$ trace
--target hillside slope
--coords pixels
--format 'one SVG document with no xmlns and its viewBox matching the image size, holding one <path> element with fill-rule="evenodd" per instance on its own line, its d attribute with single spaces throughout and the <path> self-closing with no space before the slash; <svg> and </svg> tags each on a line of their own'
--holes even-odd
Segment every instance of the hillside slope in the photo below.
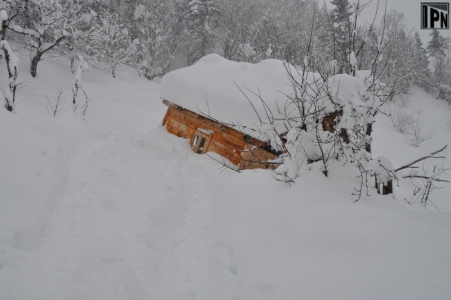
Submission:
<svg viewBox="0 0 451 300">
<path fill-rule="evenodd" d="M 168 134 L 160 124 L 166 110 L 159 98 L 159 84 L 138 78 L 131 72 L 124 71 L 115 79 L 93 69 L 84 74 L 85 88 L 92 101 L 85 119 L 73 115 L 70 104 L 72 78 L 67 61 L 59 59 L 42 62 L 36 80 L 27 75 L 28 57 L 21 55 L 22 70 L 20 80 L 27 83 L 18 93 L 18 104 L 14 113 L 0 110 L 0 299 L 93 299 L 426 299 L 449 299 L 451 295 L 451 261 L 449 257 L 451 237 L 450 188 L 439 191 L 433 196 L 444 212 L 438 213 L 420 206 L 408 206 L 401 197 L 381 196 L 371 189 L 371 196 L 354 203 L 353 189 L 358 183 L 351 166 L 332 165 L 330 177 L 326 178 L 314 167 L 291 186 L 275 181 L 268 170 L 237 172 L 219 169 L 217 161 L 192 153 L 187 141 Z M 448 129 L 443 125 L 450 107 L 417 90 L 412 96 L 412 109 L 422 105 L 426 125 L 437 129 L 436 137 L 417 148 L 410 146 L 385 118 L 379 118 L 374 135 L 374 154 L 391 157 L 397 166 L 451 141 Z M 58 85 L 64 88 L 66 97 L 61 111 L 55 118 L 47 113 L 47 93 L 51 100 Z"/>
</svg>

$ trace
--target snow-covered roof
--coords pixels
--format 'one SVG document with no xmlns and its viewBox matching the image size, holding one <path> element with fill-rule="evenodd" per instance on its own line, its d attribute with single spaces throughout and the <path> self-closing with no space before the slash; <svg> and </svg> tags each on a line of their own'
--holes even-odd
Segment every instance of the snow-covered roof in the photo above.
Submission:
<svg viewBox="0 0 451 300">
<path fill-rule="evenodd" d="M 252 93 L 260 94 L 265 102 L 272 111 L 276 112 L 278 107 L 283 107 L 287 99 L 286 95 L 293 94 L 293 89 L 287 76 L 287 71 L 284 65 L 283 61 L 270 59 L 255 64 L 229 61 L 217 54 L 211 54 L 202 58 L 195 65 L 173 71 L 165 75 L 162 79 L 161 97 L 164 99 L 197 113 L 203 114 L 225 123 L 234 125 L 238 127 L 255 125 L 260 126 L 260 122 L 254 108 L 262 119 L 266 118 L 265 108 L 257 96 Z M 249 100 L 242 93 L 245 93 Z"/>
</svg>

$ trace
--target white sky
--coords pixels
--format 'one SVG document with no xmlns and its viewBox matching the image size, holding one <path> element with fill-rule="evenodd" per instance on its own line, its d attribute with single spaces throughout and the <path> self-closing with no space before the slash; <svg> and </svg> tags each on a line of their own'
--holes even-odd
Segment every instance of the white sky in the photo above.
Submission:
<svg viewBox="0 0 451 300">
<path fill-rule="evenodd" d="M 381 0 L 379 5 L 378 16 L 379 21 L 384 13 L 385 6 L 385 2 L 387 2 L 387 12 L 392 9 L 396 10 L 404 14 L 404 15 L 407 20 L 407 24 L 409 28 L 414 28 L 414 30 L 419 32 L 422 38 L 424 46 L 430 39 L 429 35 L 432 30 L 421 30 L 421 2 L 449 2 L 451 1 L 438 0 L 434 1 L 420 0 Z M 362 12 L 361 18 L 370 22 L 373 18 L 376 11 L 377 4 L 377 0 L 373 0 L 369 7 Z M 441 35 L 451 37 L 451 30 L 450 29 L 446 30 L 440 30 Z M 361 3 L 367 3 L 372 0 L 361 0 Z M 328 8 L 333 6 L 329 3 L 332 1 L 328 1 Z M 354 2 L 358 0 L 350 0 L 350 2 Z"/>
</svg>

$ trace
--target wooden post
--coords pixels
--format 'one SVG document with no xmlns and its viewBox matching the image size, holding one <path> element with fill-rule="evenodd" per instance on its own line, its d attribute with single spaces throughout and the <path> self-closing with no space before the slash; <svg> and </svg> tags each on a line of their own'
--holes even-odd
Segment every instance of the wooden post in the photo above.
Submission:
<svg viewBox="0 0 451 300">
<path fill-rule="evenodd" d="M 377 178 L 375 178 L 375 186 L 377 190 L 378 193 L 382 195 L 392 194 L 393 192 L 393 181 L 391 180 L 390 179 L 387 183 L 387 185 L 385 185 L 382 183 L 378 183 Z"/>
</svg>

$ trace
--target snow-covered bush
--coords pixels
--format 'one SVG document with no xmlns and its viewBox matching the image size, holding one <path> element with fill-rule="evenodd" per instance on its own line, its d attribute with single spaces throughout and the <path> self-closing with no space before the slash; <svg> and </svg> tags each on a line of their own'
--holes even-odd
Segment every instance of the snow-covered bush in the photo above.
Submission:
<svg viewBox="0 0 451 300">
<path fill-rule="evenodd" d="M 428 140 L 433 138 L 435 135 L 435 130 L 429 131 L 424 131 L 424 122 L 420 120 L 417 120 L 417 121 L 413 123 L 409 126 L 410 132 L 410 144 L 413 146 L 417 147 L 422 143 Z"/>
<path fill-rule="evenodd" d="M 416 147 L 423 142 L 432 138 L 435 136 L 435 131 L 424 131 L 424 123 L 421 119 L 421 110 L 413 112 L 409 112 L 408 110 L 393 104 L 387 107 L 386 112 L 387 112 L 387 116 L 392 123 L 396 130 L 401 133 L 406 135 L 410 142 L 410 144 Z"/>
<path fill-rule="evenodd" d="M 407 110 L 397 106 L 393 105 L 392 105 L 387 108 L 387 116 L 397 131 L 404 134 L 407 134 L 412 123 L 416 122 L 417 118 L 421 113 L 421 111 L 412 112 L 408 112 Z"/>
</svg>

